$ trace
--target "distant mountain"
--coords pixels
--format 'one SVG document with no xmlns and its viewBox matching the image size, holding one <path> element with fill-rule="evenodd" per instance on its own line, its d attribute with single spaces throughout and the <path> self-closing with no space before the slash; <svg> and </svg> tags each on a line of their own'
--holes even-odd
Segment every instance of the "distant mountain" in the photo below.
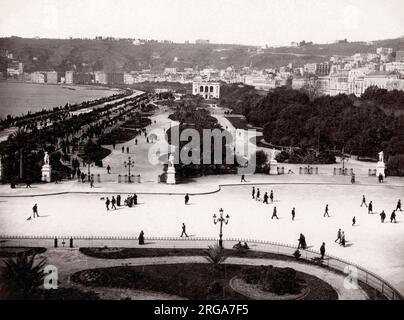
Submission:
<svg viewBox="0 0 404 320">
<path fill-rule="evenodd" d="M 231 66 L 238 68 L 245 66 L 250 66 L 258 68 L 267 68 L 276 67 L 291 63 L 297 66 L 312 62 L 319 62 L 327 60 L 333 55 L 352 55 L 357 52 L 375 52 L 377 47 L 383 46 L 398 49 L 404 49 L 404 38 L 392 39 L 376 41 L 371 45 L 362 42 L 308 45 L 301 47 L 283 47 L 260 50 L 256 47 L 250 46 L 222 44 L 182 44 L 150 43 L 139 45 L 133 45 L 131 41 L 123 40 L 116 41 L 106 40 L 54 39 L 36 39 L 13 37 L 0 38 L 0 49 L 6 49 L 12 52 L 15 58 L 25 63 L 25 71 L 50 70 L 64 71 L 68 70 L 89 71 L 99 70 L 112 71 L 127 71 L 147 69 L 162 70 L 166 67 L 176 67 L 180 70 L 187 67 L 196 67 L 200 69 L 205 67 L 224 68 Z M 6 64 L 5 58 L 0 58 L 0 67 L 4 68 Z"/>
</svg>

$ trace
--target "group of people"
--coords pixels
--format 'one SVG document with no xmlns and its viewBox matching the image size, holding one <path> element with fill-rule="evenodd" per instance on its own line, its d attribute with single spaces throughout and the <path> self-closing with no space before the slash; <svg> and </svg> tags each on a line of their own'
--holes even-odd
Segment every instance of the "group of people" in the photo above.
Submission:
<svg viewBox="0 0 404 320">
<path fill-rule="evenodd" d="M 110 209 L 116 210 L 118 205 L 119 208 L 122 204 L 121 199 L 121 195 L 117 195 L 115 199 L 115 196 L 112 196 L 111 201 L 107 196 L 105 203 L 107 211 L 111 210 Z M 124 201 L 124 205 L 130 207 L 131 207 L 138 204 L 137 198 L 138 198 L 137 194 L 135 193 L 134 192 L 133 196 L 128 195 L 126 199 Z M 111 204 L 111 208 L 110 207 Z"/>
<path fill-rule="evenodd" d="M 337 237 L 335 241 L 333 242 L 340 242 L 338 243 L 344 247 L 345 247 L 346 243 L 345 236 L 345 232 L 340 229 L 339 229 L 337 233 Z"/>
<path fill-rule="evenodd" d="M 398 199 L 396 206 L 395 210 L 394 208 L 390 216 L 390 222 L 393 223 L 393 222 L 396 223 L 396 212 L 399 211 L 401 212 L 402 211 L 401 204 L 401 199 Z M 367 205 L 365 195 L 363 195 L 362 197 L 361 208 L 364 204 L 366 208 L 367 206 L 368 212 L 368 214 L 373 214 L 373 203 L 371 200 Z M 381 223 L 384 223 L 387 216 L 384 210 L 381 210 L 383 211 L 379 214 L 381 221 Z"/>
<path fill-rule="evenodd" d="M 259 188 L 255 189 L 255 187 L 252 187 L 252 198 L 256 200 L 257 201 L 261 201 L 261 192 Z M 269 196 L 267 191 L 266 193 L 265 191 L 263 198 L 263 203 L 268 204 L 268 199 L 270 199 L 272 204 L 274 201 L 274 195 L 273 190 L 271 190 Z"/>
</svg>

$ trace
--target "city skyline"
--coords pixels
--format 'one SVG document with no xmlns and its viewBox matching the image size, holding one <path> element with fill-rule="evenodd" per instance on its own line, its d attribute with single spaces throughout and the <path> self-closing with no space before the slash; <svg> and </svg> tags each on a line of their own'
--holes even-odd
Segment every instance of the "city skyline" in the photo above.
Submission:
<svg viewBox="0 0 404 320">
<path fill-rule="evenodd" d="M 237 0 L 203 1 L 195 0 L 191 1 L 177 0 L 168 1 L 156 0 L 149 1 L 139 0 L 134 1 L 118 0 L 113 2 L 108 0 L 98 1 L 32 0 L 24 1 L 18 0 L 12 2 L 0 1 L 0 10 L 7 13 L 0 21 L 1 37 L 11 36 L 53 38 L 93 38 L 97 36 L 108 36 L 124 38 L 143 38 L 161 40 L 171 40 L 177 43 L 188 41 L 193 42 L 197 39 L 208 39 L 213 43 L 222 43 L 252 45 L 267 45 L 274 46 L 287 45 L 291 42 L 304 40 L 319 43 L 328 43 L 345 38 L 351 41 L 367 41 L 400 37 L 404 35 L 404 3 L 399 0 L 392 0 L 385 3 L 379 0 L 366 1 L 362 0 L 321 1 L 315 0 L 302 1 L 290 0 L 283 1 L 273 0 L 269 1 L 257 0 L 249 1 Z M 380 20 L 384 23 L 374 23 Z"/>
</svg>

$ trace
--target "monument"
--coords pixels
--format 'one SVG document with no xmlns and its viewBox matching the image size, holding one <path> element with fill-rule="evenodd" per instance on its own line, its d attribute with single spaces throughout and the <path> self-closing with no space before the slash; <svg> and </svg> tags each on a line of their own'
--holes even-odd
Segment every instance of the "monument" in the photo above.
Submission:
<svg viewBox="0 0 404 320">
<path fill-rule="evenodd" d="M 272 175 L 278 175 L 278 163 L 275 159 L 275 151 L 272 151 L 269 163 L 270 167 L 269 174 Z"/>
<path fill-rule="evenodd" d="M 176 184 L 175 174 L 174 157 L 171 153 L 169 156 L 168 162 L 167 175 L 166 183 L 169 184 Z"/>
<path fill-rule="evenodd" d="M 42 167 L 42 176 L 41 180 L 44 182 L 50 182 L 51 180 L 51 167 L 49 163 L 49 157 L 48 152 L 45 152 L 44 161 L 44 163 Z"/>
<path fill-rule="evenodd" d="M 385 177 L 385 169 L 384 154 L 382 150 L 378 155 L 379 155 L 379 161 L 377 162 L 376 169 L 376 177 L 380 177 L 378 176 L 382 175 L 384 179 Z"/>
</svg>

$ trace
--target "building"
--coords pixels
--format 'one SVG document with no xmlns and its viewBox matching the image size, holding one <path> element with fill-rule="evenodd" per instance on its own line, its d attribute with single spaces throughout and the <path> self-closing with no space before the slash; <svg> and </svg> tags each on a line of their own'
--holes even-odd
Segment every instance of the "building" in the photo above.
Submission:
<svg viewBox="0 0 404 320">
<path fill-rule="evenodd" d="M 396 53 L 396 59 L 395 57 L 396 62 L 404 62 L 404 50 L 398 50 Z"/>
<path fill-rule="evenodd" d="M 58 73 L 55 71 L 47 71 L 49 72 L 45 72 L 46 82 L 47 83 L 53 84 L 57 84 L 58 82 Z"/>
<path fill-rule="evenodd" d="M 328 93 L 330 96 L 334 96 L 340 94 L 347 94 L 348 96 L 348 71 L 341 71 L 335 74 L 331 75 L 330 74 L 329 80 L 330 78 Z"/>
<path fill-rule="evenodd" d="M 45 73 L 41 72 L 32 72 L 31 75 L 31 82 L 36 83 L 45 83 Z"/>
<path fill-rule="evenodd" d="M 205 39 L 198 39 L 194 41 L 196 42 L 194 43 L 199 44 L 209 44 L 209 40 Z"/>
<path fill-rule="evenodd" d="M 393 48 L 387 48 L 381 47 L 376 49 L 376 53 L 379 55 L 389 55 L 393 53 Z"/>
<path fill-rule="evenodd" d="M 194 83 L 193 81 L 192 94 L 195 95 L 200 95 L 205 99 L 219 99 L 220 97 L 220 83 L 216 82 L 195 81 Z"/>
<path fill-rule="evenodd" d="M 120 72 L 109 72 L 111 73 L 107 73 L 107 84 L 111 85 L 120 84 L 124 84 L 124 73 Z"/>
<path fill-rule="evenodd" d="M 107 76 L 105 72 L 101 71 L 95 71 L 94 74 L 94 83 L 99 84 L 107 84 Z"/>
<path fill-rule="evenodd" d="M 317 63 L 315 73 L 319 76 L 325 76 L 329 74 L 330 72 L 330 65 L 326 62 L 322 63 Z"/>
<path fill-rule="evenodd" d="M 74 71 L 66 71 L 65 74 L 65 83 L 68 84 L 73 84 L 73 79 Z"/>
<path fill-rule="evenodd" d="M 175 74 L 177 73 L 177 69 L 175 68 L 165 68 L 164 71 L 165 74 Z"/>
<path fill-rule="evenodd" d="M 317 65 L 316 63 L 308 63 L 310 64 L 305 64 L 304 67 L 304 71 L 310 74 L 314 74 L 316 73 Z"/>
<path fill-rule="evenodd" d="M 384 64 L 383 71 L 389 72 L 393 72 L 396 71 L 400 73 L 404 73 L 404 61 L 402 62 L 392 62 Z"/>
</svg>

